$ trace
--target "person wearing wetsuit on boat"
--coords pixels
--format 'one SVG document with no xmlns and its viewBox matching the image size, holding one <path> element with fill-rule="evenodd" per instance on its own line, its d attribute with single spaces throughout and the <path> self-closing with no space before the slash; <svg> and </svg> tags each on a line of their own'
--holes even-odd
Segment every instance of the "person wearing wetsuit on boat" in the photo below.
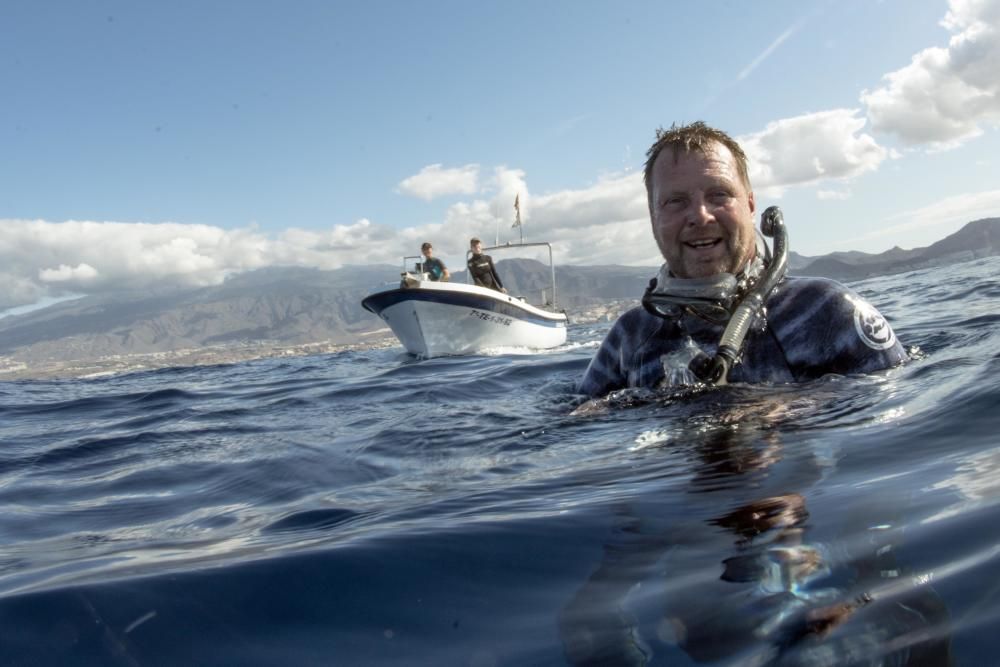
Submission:
<svg viewBox="0 0 1000 667">
<path fill-rule="evenodd" d="M 421 247 L 421 251 L 424 257 L 422 264 L 422 272 L 427 273 L 431 281 L 450 281 L 450 273 L 441 259 L 432 257 L 433 247 L 430 242 L 424 242 Z"/>
<path fill-rule="evenodd" d="M 647 294 L 650 303 L 624 313 L 610 330 L 578 385 L 579 393 L 599 397 L 617 389 L 692 384 L 699 380 L 699 361 L 716 354 L 728 313 L 697 304 L 722 303 L 737 304 L 766 273 L 771 257 L 754 227 L 755 198 L 749 182 L 746 156 L 737 142 L 721 131 L 698 122 L 657 132 L 657 139 L 648 152 L 644 176 L 653 235 L 666 262 Z M 747 331 L 739 358 L 722 381 L 751 383 L 804 381 L 828 374 L 864 373 L 899 365 L 907 356 L 885 317 L 856 293 L 837 282 L 822 278 L 788 277 L 764 298 L 764 317 Z"/>
<path fill-rule="evenodd" d="M 470 245 L 472 254 L 467 263 L 468 269 L 476 285 L 493 289 L 505 293 L 508 291 L 504 288 L 496 270 L 491 257 L 482 253 L 482 244 L 478 238 L 471 238 Z"/>
</svg>

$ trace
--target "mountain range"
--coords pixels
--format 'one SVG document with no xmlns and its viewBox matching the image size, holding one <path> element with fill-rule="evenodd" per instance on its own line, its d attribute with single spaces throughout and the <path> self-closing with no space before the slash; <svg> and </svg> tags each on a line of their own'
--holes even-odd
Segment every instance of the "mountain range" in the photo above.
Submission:
<svg viewBox="0 0 1000 667">
<path fill-rule="evenodd" d="M 264 356 L 386 344 L 394 341 L 382 321 L 359 306 L 363 297 L 385 283 L 398 281 L 399 265 L 350 266 L 332 271 L 298 268 L 269 268 L 231 276 L 221 286 L 163 289 L 152 292 L 129 291 L 82 297 L 28 313 L 0 318 L 0 378 L 70 375 L 189 363 L 222 362 Z M 824 276 L 847 282 L 875 276 L 910 271 L 1000 254 L 1000 217 L 969 222 L 957 232 L 925 248 L 906 250 L 897 247 L 879 254 L 839 252 L 812 258 L 790 252 L 790 274 Z M 659 267 L 610 266 L 556 266 L 557 302 L 577 321 L 594 317 L 594 309 L 609 303 L 631 304 L 637 300 Z M 509 291 L 536 303 L 549 300 L 549 266 L 529 259 L 500 259 L 496 265 Z M 464 270 L 452 273 L 452 281 L 466 282 Z"/>
</svg>

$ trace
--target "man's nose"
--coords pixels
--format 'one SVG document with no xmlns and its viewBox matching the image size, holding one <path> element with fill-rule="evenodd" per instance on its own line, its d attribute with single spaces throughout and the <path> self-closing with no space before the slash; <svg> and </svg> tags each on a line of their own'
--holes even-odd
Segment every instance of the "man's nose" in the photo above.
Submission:
<svg viewBox="0 0 1000 667">
<path fill-rule="evenodd" d="M 693 226 L 708 223 L 714 221 L 714 216 L 711 211 L 708 201 L 703 196 L 699 196 L 692 197 L 686 217 L 686 223 Z"/>
</svg>

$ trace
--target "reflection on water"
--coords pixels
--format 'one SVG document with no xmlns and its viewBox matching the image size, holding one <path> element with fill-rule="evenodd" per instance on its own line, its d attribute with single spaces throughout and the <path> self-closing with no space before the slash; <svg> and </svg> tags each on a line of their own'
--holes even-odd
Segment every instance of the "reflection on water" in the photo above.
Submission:
<svg viewBox="0 0 1000 667">
<path fill-rule="evenodd" d="M 688 442 L 694 466 L 686 493 L 699 495 L 689 506 L 692 517 L 665 523 L 660 503 L 643 501 L 616 504 L 617 528 L 604 544 L 602 561 L 560 614 L 560 631 L 567 659 L 574 665 L 646 665 L 678 648 L 698 664 L 736 659 L 741 664 L 848 664 L 858 660 L 885 664 L 951 664 L 947 611 L 927 581 L 899 586 L 903 574 L 893 561 L 895 530 L 870 530 L 873 513 L 855 513 L 849 541 L 858 549 L 849 555 L 832 554 L 829 545 L 811 541 L 806 494 L 828 471 L 813 456 L 799 452 L 792 458 L 793 470 L 782 470 L 778 483 L 793 486 L 784 493 L 765 495 L 775 485 L 769 478 L 772 468 L 782 460 L 784 447 L 771 405 L 750 409 L 740 406 L 737 429 L 733 414 L 724 414 L 712 429 L 698 423 L 672 436 L 673 442 Z M 658 620 L 648 637 L 630 607 L 658 607 Z M 698 554 L 728 552 L 716 569 L 718 578 L 710 581 Z M 729 509 L 735 489 L 763 493 Z M 719 515 L 695 519 L 694 514 L 712 507 L 727 509 Z M 726 533 L 735 536 L 727 550 L 718 546 Z"/>
</svg>

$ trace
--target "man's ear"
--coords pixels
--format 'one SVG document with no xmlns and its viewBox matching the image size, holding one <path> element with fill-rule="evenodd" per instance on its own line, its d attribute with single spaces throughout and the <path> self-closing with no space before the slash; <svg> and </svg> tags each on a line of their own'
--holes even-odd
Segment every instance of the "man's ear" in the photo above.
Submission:
<svg viewBox="0 0 1000 667">
<path fill-rule="evenodd" d="M 753 191 L 750 191 L 748 200 L 750 213 L 754 215 L 755 209 L 755 200 Z"/>
</svg>

